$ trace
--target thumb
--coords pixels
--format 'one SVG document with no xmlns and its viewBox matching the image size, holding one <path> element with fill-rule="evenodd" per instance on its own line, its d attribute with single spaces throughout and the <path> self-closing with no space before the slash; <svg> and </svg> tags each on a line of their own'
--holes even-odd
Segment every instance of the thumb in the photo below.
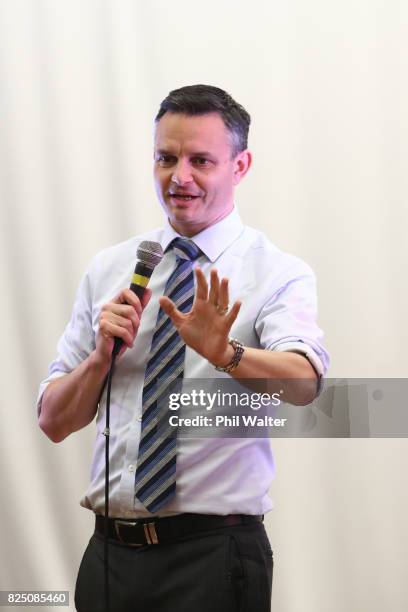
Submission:
<svg viewBox="0 0 408 612">
<path fill-rule="evenodd" d="M 150 300 L 151 299 L 152 291 L 150 288 L 146 287 L 143 295 L 140 301 L 141 303 L 142 309 L 144 309 L 146 307 Z"/>
<path fill-rule="evenodd" d="M 177 329 L 180 326 L 183 320 L 183 314 L 179 311 L 174 303 L 166 296 L 162 296 L 159 301 L 160 305 L 162 309 L 169 317 Z"/>
</svg>

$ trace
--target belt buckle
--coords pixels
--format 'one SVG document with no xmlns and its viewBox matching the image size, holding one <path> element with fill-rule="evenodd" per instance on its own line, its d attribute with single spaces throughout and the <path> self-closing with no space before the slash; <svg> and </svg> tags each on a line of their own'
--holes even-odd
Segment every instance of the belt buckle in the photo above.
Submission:
<svg viewBox="0 0 408 612">
<path fill-rule="evenodd" d="M 130 546 L 138 547 L 146 545 L 143 543 L 133 543 L 125 541 L 122 537 L 120 531 L 120 526 L 122 525 L 130 527 L 134 527 L 140 524 L 140 521 L 126 521 L 118 519 L 115 519 L 115 529 L 118 540 L 123 544 Z M 158 544 L 159 542 L 154 521 L 149 523 L 142 523 L 147 545 Z"/>
<path fill-rule="evenodd" d="M 154 544 L 152 545 L 159 544 L 159 541 L 155 527 L 155 522 L 151 522 L 147 523 L 144 523 L 143 525 L 146 539 L 149 545 Z"/>
</svg>

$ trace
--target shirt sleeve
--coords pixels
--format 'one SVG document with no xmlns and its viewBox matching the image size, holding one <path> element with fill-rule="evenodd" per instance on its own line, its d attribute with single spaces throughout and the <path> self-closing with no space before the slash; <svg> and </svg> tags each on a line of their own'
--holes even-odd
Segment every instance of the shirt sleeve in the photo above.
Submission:
<svg viewBox="0 0 408 612">
<path fill-rule="evenodd" d="M 41 409 L 41 400 L 46 388 L 52 380 L 61 377 L 75 369 L 78 365 L 84 361 L 95 348 L 95 334 L 92 323 L 92 295 L 90 277 L 90 269 L 88 268 L 78 288 L 70 321 L 67 325 L 57 345 L 57 358 L 50 364 L 48 375 L 40 384 L 37 402 L 37 413 L 39 417 Z"/>
<path fill-rule="evenodd" d="M 259 338 L 261 347 L 267 350 L 282 351 L 291 351 L 304 354 L 314 368 L 319 377 L 320 382 L 319 387 L 320 393 L 322 380 L 326 373 L 329 365 L 329 356 L 322 344 L 323 334 L 317 323 L 317 299 L 315 275 L 309 266 L 300 260 L 293 258 L 293 263 L 285 272 L 280 280 L 278 288 L 275 287 L 272 295 L 264 304 L 260 311 L 255 323 L 255 328 Z"/>
</svg>

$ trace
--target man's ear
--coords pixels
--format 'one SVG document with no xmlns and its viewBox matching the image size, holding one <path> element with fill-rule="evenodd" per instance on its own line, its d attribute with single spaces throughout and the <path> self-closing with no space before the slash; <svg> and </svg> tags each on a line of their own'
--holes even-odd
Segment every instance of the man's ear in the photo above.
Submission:
<svg viewBox="0 0 408 612">
<path fill-rule="evenodd" d="M 252 153 L 247 149 L 237 155 L 234 160 L 234 185 L 238 184 L 246 174 L 250 168 L 252 163 Z"/>
</svg>

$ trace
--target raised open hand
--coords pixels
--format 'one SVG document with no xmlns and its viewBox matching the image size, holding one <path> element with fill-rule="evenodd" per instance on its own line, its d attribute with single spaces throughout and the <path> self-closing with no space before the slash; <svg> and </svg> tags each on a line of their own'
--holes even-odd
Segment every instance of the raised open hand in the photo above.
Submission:
<svg viewBox="0 0 408 612">
<path fill-rule="evenodd" d="M 229 310 L 228 279 L 224 278 L 220 281 L 216 269 L 211 270 L 210 289 L 201 268 L 196 267 L 195 271 L 196 281 L 196 289 L 194 301 L 191 311 L 187 313 L 180 312 L 172 301 L 166 296 L 160 297 L 160 304 L 163 310 L 171 319 L 185 343 L 210 362 L 216 365 L 224 365 L 228 362 L 231 348 L 228 343 L 229 332 L 240 310 L 241 303 L 237 300 Z"/>
</svg>

